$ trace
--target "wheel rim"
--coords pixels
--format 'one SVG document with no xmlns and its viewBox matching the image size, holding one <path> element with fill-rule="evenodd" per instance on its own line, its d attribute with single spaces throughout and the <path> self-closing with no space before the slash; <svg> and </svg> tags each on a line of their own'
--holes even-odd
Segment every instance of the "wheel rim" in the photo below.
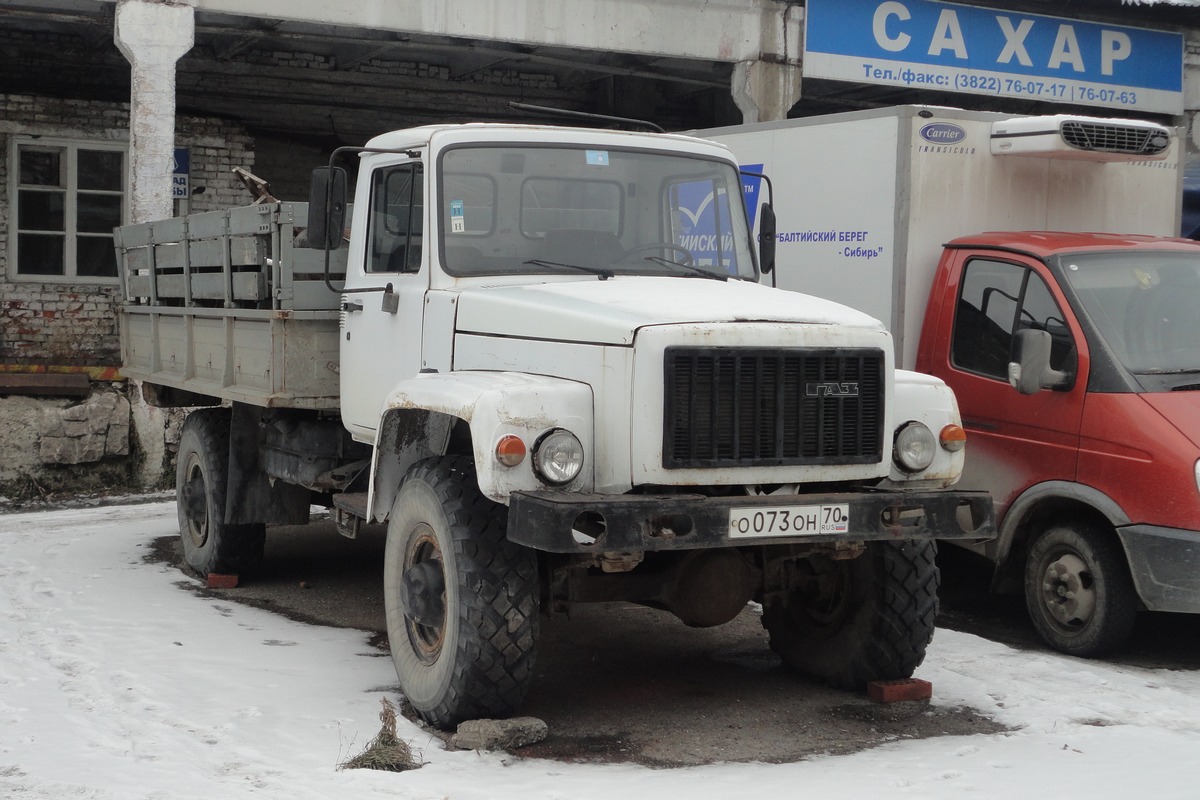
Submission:
<svg viewBox="0 0 1200 800">
<path fill-rule="evenodd" d="M 1092 570 L 1085 560 L 1072 550 L 1049 554 L 1042 573 L 1041 596 L 1043 608 L 1047 611 L 1049 622 L 1066 631 L 1077 631 L 1085 627 L 1091 621 L 1096 609 L 1097 593 Z"/>
<path fill-rule="evenodd" d="M 207 543 L 209 536 L 207 488 L 204 470 L 197 453 L 190 453 L 185 463 L 182 505 L 186 522 L 186 534 L 194 548 L 201 548 Z"/>
<path fill-rule="evenodd" d="M 441 551 L 434 532 L 427 524 L 420 523 L 414 531 L 404 561 L 401 587 L 407 635 L 413 651 L 421 661 L 428 664 L 437 660 L 445 638 L 446 620 L 445 576 Z"/>
<path fill-rule="evenodd" d="M 796 625 L 810 638 L 819 639 L 834 635 L 840 631 L 851 610 L 851 582 L 849 571 L 842 562 L 829 561 L 819 569 L 808 566 L 812 571 L 797 585 L 790 606 L 790 612 Z"/>
</svg>

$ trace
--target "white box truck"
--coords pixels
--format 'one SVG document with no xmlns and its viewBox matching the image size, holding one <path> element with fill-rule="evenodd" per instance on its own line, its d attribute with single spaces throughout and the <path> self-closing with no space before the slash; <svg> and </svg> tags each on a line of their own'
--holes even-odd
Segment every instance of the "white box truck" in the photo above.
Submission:
<svg viewBox="0 0 1200 800">
<path fill-rule="evenodd" d="M 971 441 L 961 486 L 992 493 L 1000 529 L 997 539 L 970 546 L 996 563 L 995 588 L 1022 590 L 1036 630 L 1054 648 L 1080 655 L 1100 655 L 1124 643 L 1140 609 L 1200 614 L 1200 243 L 1168 238 L 1179 231 L 1183 143 L 1172 129 L 1152 123 L 1059 115 L 1034 117 L 911 106 L 709 131 L 703 133 L 730 146 L 745 169 L 770 174 L 779 211 L 776 285 L 843 302 L 885 321 L 895 336 L 898 364 L 940 377 L 954 388 Z M 745 185 L 753 212 L 761 186 Z"/>
<path fill-rule="evenodd" d="M 120 228 L 116 236 L 125 300 L 121 313 L 124 370 L 161 406 L 195 406 L 183 428 L 176 483 L 183 557 L 199 573 L 241 570 L 262 555 L 265 524 L 302 521 L 313 501 L 333 507 L 340 528 L 352 537 L 362 522 L 388 523 L 384 592 L 390 645 L 403 693 L 417 712 L 438 726 L 515 711 L 533 679 L 539 614 L 567 610 L 573 603 L 624 600 L 666 609 L 691 626 L 722 625 L 757 600 L 773 647 L 789 666 L 844 688 L 909 676 L 925 655 L 938 606 L 934 540 L 995 535 L 990 498 L 950 488 L 961 472 L 964 440 L 953 395 L 940 380 L 895 368 L 892 339 L 879 321 L 840 305 L 760 285 L 758 263 L 772 260 L 773 239 L 756 248 L 745 213 L 736 163 L 725 146 L 685 136 L 518 125 L 445 125 L 390 132 L 352 151 L 358 186 L 346 221 L 347 176 L 337 168 L 319 171 L 309 204 L 272 203 Z"/>
</svg>

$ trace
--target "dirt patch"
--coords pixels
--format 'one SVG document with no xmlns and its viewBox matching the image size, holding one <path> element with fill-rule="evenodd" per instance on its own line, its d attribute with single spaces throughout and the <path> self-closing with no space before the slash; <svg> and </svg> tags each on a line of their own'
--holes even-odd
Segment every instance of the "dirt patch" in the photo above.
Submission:
<svg viewBox="0 0 1200 800">
<path fill-rule="evenodd" d="M 973 709 L 943 707 L 934 702 L 874 703 L 863 695 L 830 689 L 788 672 L 770 650 L 760 616 L 750 608 L 727 626 L 691 629 L 664 612 L 627 604 L 577 606 L 570 615 L 543 620 L 536 680 L 520 713 L 545 720 L 551 733 L 543 742 L 519 749 L 517 755 L 575 762 L 635 763 L 653 767 L 677 767 L 725 761 L 785 763 L 823 755 L 848 754 L 898 740 L 1003 732 L 1005 728 Z M 243 576 L 235 590 L 210 590 L 194 575 L 180 583 L 199 595 L 252 605 L 306 623 L 354 628 L 370 632 L 377 656 L 386 657 L 387 647 L 381 589 L 384 530 L 372 525 L 353 541 L 339 537 L 326 520 L 308 526 L 269 528 L 266 560 L 257 572 Z M 180 566 L 177 536 L 156 540 L 147 560 Z M 377 689 L 399 699 L 396 686 Z M 444 742 L 449 735 L 430 731 Z"/>
</svg>

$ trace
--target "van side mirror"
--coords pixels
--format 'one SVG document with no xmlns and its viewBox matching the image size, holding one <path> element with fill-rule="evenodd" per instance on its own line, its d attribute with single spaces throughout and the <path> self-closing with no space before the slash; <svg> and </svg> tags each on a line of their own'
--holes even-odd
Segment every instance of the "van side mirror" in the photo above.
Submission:
<svg viewBox="0 0 1200 800">
<path fill-rule="evenodd" d="M 1008 370 L 1009 383 L 1021 394 L 1032 395 L 1043 389 L 1066 389 L 1070 387 L 1075 376 L 1070 372 L 1053 370 L 1050 366 L 1052 339 L 1051 334 L 1044 330 L 1027 328 L 1018 331 L 1014 338 L 1013 361 L 1009 363 Z"/>
<path fill-rule="evenodd" d="M 346 213 L 347 175 L 343 168 L 317 167 L 312 173 L 310 188 L 307 227 L 307 246 L 314 249 L 322 249 L 337 250 L 341 245 Z"/>
<path fill-rule="evenodd" d="M 759 248 L 759 261 L 761 272 L 766 275 L 774 270 L 775 265 L 777 236 L 776 217 L 772 206 L 768 203 L 763 203 L 759 211 L 760 215 L 758 244 Z"/>
</svg>

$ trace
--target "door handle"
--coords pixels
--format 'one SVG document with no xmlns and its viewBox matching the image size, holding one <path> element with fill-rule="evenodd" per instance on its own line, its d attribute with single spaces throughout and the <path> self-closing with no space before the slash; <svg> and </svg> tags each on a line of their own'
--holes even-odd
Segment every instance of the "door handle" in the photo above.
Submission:
<svg viewBox="0 0 1200 800">
<path fill-rule="evenodd" d="M 340 307 L 341 311 L 346 312 L 357 312 L 363 310 L 363 304 L 360 302 L 354 302 L 346 300 L 342 300 Z"/>
</svg>

